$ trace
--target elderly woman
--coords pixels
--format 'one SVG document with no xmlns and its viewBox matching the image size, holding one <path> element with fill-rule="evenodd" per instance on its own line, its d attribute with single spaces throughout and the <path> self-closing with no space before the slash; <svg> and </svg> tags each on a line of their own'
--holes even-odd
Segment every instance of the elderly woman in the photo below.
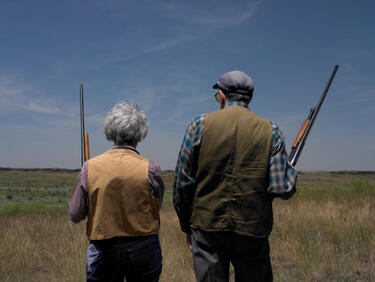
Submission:
<svg viewBox="0 0 375 282">
<path fill-rule="evenodd" d="M 160 224 L 159 213 L 164 191 L 160 167 L 140 155 L 136 148 L 137 144 L 145 138 L 148 130 L 146 115 L 141 112 L 136 104 L 128 104 L 124 102 L 118 102 L 109 112 L 105 120 L 105 132 L 107 140 L 115 142 L 112 149 L 84 163 L 69 203 L 69 217 L 74 222 L 79 222 L 87 217 L 87 235 L 90 242 L 87 252 L 87 281 L 124 281 L 124 276 L 128 282 L 137 281 L 158 281 L 162 267 L 162 259 L 158 233 Z"/>
</svg>

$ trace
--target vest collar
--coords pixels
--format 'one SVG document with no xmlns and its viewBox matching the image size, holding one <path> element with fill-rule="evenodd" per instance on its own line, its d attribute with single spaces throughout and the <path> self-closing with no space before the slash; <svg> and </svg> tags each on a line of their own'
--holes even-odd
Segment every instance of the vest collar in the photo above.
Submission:
<svg viewBox="0 0 375 282">
<path fill-rule="evenodd" d="M 224 108 L 231 106 L 241 106 L 247 108 L 248 108 L 248 104 L 245 103 L 240 101 L 231 101 L 227 103 Z"/>
<path fill-rule="evenodd" d="M 116 145 L 111 148 L 113 149 L 126 149 L 131 150 L 135 152 L 139 155 L 140 154 L 136 149 L 135 147 L 128 145 L 123 146 L 117 145 Z"/>
</svg>

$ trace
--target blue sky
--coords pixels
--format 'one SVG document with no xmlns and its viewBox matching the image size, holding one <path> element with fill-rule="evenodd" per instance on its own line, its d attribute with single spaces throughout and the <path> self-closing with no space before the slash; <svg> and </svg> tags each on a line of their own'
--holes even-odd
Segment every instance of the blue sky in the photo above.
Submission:
<svg viewBox="0 0 375 282">
<path fill-rule="evenodd" d="M 316 104 L 335 64 L 340 67 L 297 166 L 301 170 L 375 170 L 375 127 L 375 36 L 374 1 L 291 1 L 221 1 L 141 1 L 97 0 L 33 1 L 1 0 L 0 8 L 0 166 L 13 167 L 49 167 L 78 168 L 80 164 L 79 86 L 84 83 L 85 95 L 86 129 L 89 133 L 92 157 L 112 147 L 103 134 L 103 120 L 109 109 L 119 100 L 137 103 L 147 114 L 149 121 L 149 134 L 138 148 L 143 155 L 160 164 L 163 169 L 174 169 L 180 145 L 188 123 L 195 115 L 216 110 L 218 105 L 213 98 L 214 90 L 210 88 L 225 71 L 242 70 L 254 79 L 255 91 L 250 107 L 252 111 L 276 122 L 283 131 L 289 150 L 301 124 L 312 106 Z"/>
</svg>

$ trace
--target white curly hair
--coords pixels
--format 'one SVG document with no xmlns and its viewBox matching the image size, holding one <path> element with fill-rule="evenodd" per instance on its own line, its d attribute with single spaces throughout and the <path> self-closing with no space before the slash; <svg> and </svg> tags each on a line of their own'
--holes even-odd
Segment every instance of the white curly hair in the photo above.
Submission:
<svg viewBox="0 0 375 282">
<path fill-rule="evenodd" d="M 123 101 L 119 101 L 108 113 L 105 119 L 104 124 L 104 129 L 107 140 L 113 141 L 115 145 L 131 145 L 136 146 L 138 142 L 142 141 L 146 136 L 148 131 L 148 127 L 147 118 L 144 112 L 139 110 L 138 104 L 129 104 Z"/>
</svg>

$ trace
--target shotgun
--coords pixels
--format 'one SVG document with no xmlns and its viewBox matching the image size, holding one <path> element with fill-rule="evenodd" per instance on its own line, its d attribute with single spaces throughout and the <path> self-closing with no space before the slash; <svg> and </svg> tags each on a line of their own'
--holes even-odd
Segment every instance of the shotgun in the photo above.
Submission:
<svg viewBox="0 0 375 282">
<path fill-rule="evenodd" d="M 311 108 L 307 118 L 303 123 L 300 129 L 292 146 L 292 149 L 288 159 L 291 164 L 295 166 L 303 149 L 308 136 L 317 116 L 327 94 L 330 86 L 338 69 L 339 65 L 335 65 L 335 66 L 332 72 L 325 88 L 316 107 Z"/>
<path fill-rule="evenodd" d="M 80 113 L 81 133 L 81 166 L 82 166 L 84 162 L 90 159 L 89 142 L 89 137 L 87 132 L 85 132 L 84 113 L 84 103 L 83 88 L 83 84 L 81 84 L 80 87 Z"/>
</svg>

